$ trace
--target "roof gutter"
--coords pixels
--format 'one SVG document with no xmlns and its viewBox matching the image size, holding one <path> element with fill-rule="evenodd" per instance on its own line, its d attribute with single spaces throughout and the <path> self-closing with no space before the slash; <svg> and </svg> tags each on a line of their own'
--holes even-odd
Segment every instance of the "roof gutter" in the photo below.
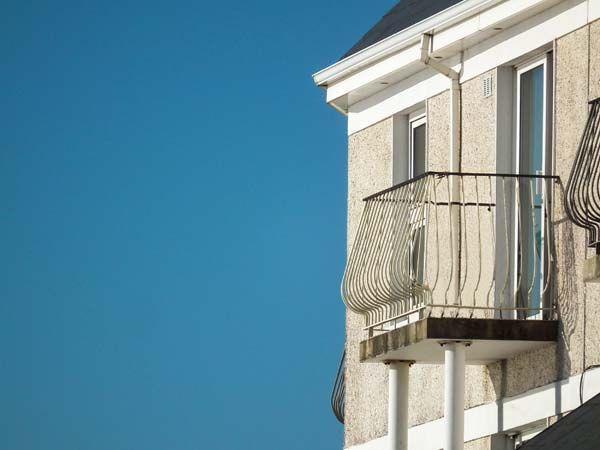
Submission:
<svg viewBox="0 0 600 450">
<path fill-rule="evenodd" d="M 432 30 L 448 26 L 505 0 L 465 0 L 424 20 L 374 44 L 314 74 L 313 79 L 317 86 L 326 86 L 331 83 L 349 75 L 371 64 L 418 42 L 421 35 Z"/>
</svg>

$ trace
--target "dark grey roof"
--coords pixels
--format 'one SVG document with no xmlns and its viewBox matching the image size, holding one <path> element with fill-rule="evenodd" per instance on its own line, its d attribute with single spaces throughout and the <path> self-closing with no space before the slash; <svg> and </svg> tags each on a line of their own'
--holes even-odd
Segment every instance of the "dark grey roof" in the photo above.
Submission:
<svg viewBox="0 0 600 450">
<path fill-rule="evenodd" d="M 384 16 L 348 51 L 343 55 L 341 60 L 386 38 L 458 3 L 463 0 L 401 0 Z"/>
<path fill-rule="evenodd" d="M 519 447 L 519 450 L 533 450 L 537 449 L 552 450 L 600 450 L 600 394 L 586 402 L 582 405 L 530 440 L 523 445 Z"/>
</svg>

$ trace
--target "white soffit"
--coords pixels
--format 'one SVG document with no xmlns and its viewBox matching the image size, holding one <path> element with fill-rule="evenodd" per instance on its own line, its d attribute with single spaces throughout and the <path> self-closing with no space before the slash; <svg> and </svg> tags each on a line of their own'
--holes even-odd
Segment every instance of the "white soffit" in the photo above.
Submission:
<svg viewBox="0 0 600 450">
<path fill-rule="evenodd" d="M 505 28 L 481 42 L 471 45 L 464 51 L 462 66 L 457 55 L 443 61 L 447 65 L 461 71 L 461 78 L 463 82 L 502 65 L 509 64 L 530 53 L 538 52 L 551 47 L 552 41 L 588 23 L 591 15 L 589 9 L 591 2 L 600 3 L 600 0 L 563 0 L 549 8 L 545 8 L 510 27 Z M 350 104 L 346 111 L 348 115 L 348 134 L 352 134 L 416 104 L 449 89 L 447 78 L 430 70 L 426 69 L 382 89 L 365 98 Z"/>
<path fill-rule="evenodd" d="M 600 0 L 591 0 L 589 1 L 588 12 L 588 22 L 595 20 L 600 18 Z"/>
<path fill-rule="evenodd" d="M 485 7 L 504 0 L 465 0 L 457 4 L 399 32 L 349 56 L 320 71 L 313 75 L 313 79 L 318 86 L 327 86 L 336 81 L 363 67 L 398 51 L 419 40 L 421 34 L 444 25 L 448 26 L 464 17 L 471 15 Z"/>
<path fill-rule="evenodd" d="M 419 60 L 421 35 L 426 32 L 434 33 L 433 44 L 433 56 L 442 59 L 446 59 L 500 32 L 497 28 L 505 29 L 560 2 L 560 0 L 465 0 L 458 4 L 373 45 L 315 74 L 313 78 L 318 85 L 326 88 L 326 101 L 339 110 L 347 112 L 350 106 L 418 72 L 423 67 Z M 600 0 L 590 0 L 596 2 Z"/>
</svg>

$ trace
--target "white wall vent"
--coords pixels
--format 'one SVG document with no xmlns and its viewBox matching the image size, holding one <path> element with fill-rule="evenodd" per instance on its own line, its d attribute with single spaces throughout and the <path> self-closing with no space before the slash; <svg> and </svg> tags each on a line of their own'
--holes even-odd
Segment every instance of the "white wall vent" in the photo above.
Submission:
<svg viewBox="0 0 600 450">
<path fill-rule="evenodd" d="M 483 80 L 483 97 L 486 98 L 491 96 L 492 95 L 493 85 L 493 79 L 492 75 L 487 75 Z"/>
</svg>

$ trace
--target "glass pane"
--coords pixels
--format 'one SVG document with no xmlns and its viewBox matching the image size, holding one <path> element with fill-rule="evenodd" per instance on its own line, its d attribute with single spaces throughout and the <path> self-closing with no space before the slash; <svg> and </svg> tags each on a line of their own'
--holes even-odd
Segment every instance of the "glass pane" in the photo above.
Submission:
<svg viewBox="0 0 600 450">
<path fill-rule="evenodd" d="M 517 302 L 517 306 L 532 308 L 539 308 L 541 302 L 543 249 L 542 220 L 543 214 L 542 183 L 532 178 L 521 178 L 519 185 L 519 202 L 520 206 L 519 219 L 520 244 L 518 259 L 519 270 L 521 278 Z M 539 66 L 520 75 L 519 160 L 519 169 L 521 174 L 530 175 L 543 174 L 544 130 L 544 66 Z M 526 315 L 536 314 L 535 310 Z"/>
<path fill-rule="evenodd" d="M 417 285 L 422 286 L 424 283 L 424 266 L 425 234 L 424 226 L 417 226 L 414 229 L 412 239 L 411 262 L 411 278 Z"/>
<path fill-rule="evenodd" d="M 412 141 L 413 145 L 412 152 L 412 176 L 415 177 L 422 174 L 426 171 L 426 163 L 425 159 L 426 153 L 426 125 L 423 124 L 413 128 L 413 134 Z"/>
<path fill-rule="evenodd" d="M 410 257 L 411 275 L 413 282 L 416 286 L 423 286 L 425 238 L 423 226 L 423 217 L 415 217 L 411 227 L 412 231 L 411 253 Z M 411 176 L 416 177 L 426 172 L 426 123 L 412 127 L 412 135 Z"/>
<path fill-rule="evenodd" d="M 543 135 L 544 101 L 543 97 L 544 91 L 544 70 L 543 66 L 539 66 L 521 75 L 520 98 L 520 163 L 519 165 L 521 174 L 529 174 L 534 175 L 543 169 Z"/>
</svg>

